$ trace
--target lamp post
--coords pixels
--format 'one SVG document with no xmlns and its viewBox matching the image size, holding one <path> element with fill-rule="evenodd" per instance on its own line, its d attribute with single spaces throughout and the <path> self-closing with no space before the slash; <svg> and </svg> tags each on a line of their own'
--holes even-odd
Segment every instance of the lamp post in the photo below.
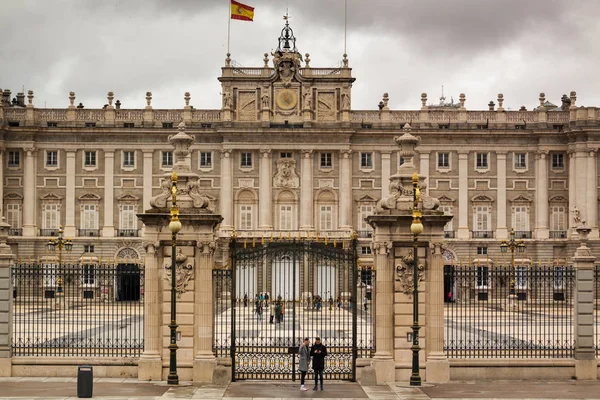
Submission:
<svg viewBox="0 0 600 400">
<path fill-rule="evenodd" d="M 53 239 L 49 240 L 46 245 L 48 251 L 53 253 L 58 249 L 58 263 L 59 275 L 57 281 L 57 290 L 58 294 L 63 292 L 63 288 L 62 267 L 62 253 L 63 249 L 67 252 L 72 252 L 72 240 L 69 238 L 63 238 L 63 228 L 61 224 L 58 231 L 58 237 Z"/>
<path fill-rule="evenodd" d="M 422 213 L 418 208 L 418 204 L 420 199 L 420 191 L 418 187 L 418 174 L 414 173 L 412 177 L 413 191 L 413 207 L 412 214 L 413 220 L 410 227 L 411 232 L 413 236 L 413 323 L 412 327 L 413 333 L 412 337 L 413 343 L 411 348 L 412 352 L 412 373 L 410 379 L 410 386 L 421 386 L 421 379 L 419 371 L 419 338 L 418 334 L 419 330 L 418 289 L 418 235 L 423 232 L 423 225 L 421 221 Z"/>
<path fill-rule="evenodd" d="M 182 225 L 179 219 L 179 210 L 176 203 L 177 185 L 177 175 L 174 170 L 171 176 L 172 186 L 172 204 L 170 212 L 171 219 L 169 225 L 169 229 L 172 234 L 171 275 L 171 321 L 169 325 L 170 331 L 170 343 L 168 347 L 170 352 L 169 374 L 167 380 L 167 384 L 178 385 L 179 381 L 177 373 L 177 351 L 178 347 L 176 341 L 176 330 L 178 326 L 176 322 L 176 242 L 177 234 L 181 229 Z"/>
<path fill-rule="evenodd" d="M 526 247 L 523 240 L 515 240 L 515 234 L 514 229 L 511 229 L 510 235 L 508 241 L 504 240 L 500 246 L 502 253 L 506 253 L 509 249 L 511 253 L 511 265 L 510 288 L 510 293 L 509 298 L 513 298 L 516 294 L 515 289 L 515 281 L 516 277 L 515 264 L 515 250 L 520 253 L 525 251 Z"/>
</svg>

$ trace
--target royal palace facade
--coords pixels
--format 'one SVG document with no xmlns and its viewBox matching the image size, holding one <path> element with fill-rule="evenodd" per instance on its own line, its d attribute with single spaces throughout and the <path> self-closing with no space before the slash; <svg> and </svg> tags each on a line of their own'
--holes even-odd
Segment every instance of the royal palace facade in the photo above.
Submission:
<svg viewBox="0 0 600 400">
<path fill-rule="evenodd" d="M 389 194 L 389 180 L 403 161 L 394 139 L 408 129 L 421 139 L 416 163 L 426 180 L 428 195 L 439 199 L 441 209 L 454 217 L 445 227 L 448 263 L 501 260 L 500 244 L 514 230 L 516 238 L 525 240 L 526 252 L 518 257 L 534 260 L 566 260 L 577 245 L 575 227 L 585 222 L 592 230 L 590 237 L 598 240 L 598 149 L 600 145 L 600 108 L 578 106 L 575 91 L 562 97 L 560 105 L 551 104 L 541 92 L 536 109 L 506 110 L 502 93 L 484 109 L 469 110 L 466 94 L 460 94 L 458 103 L 441 101 L 433 105 L 424 92 L 414 110 L 393 110 L 388 107 L 389 98 L 386 92 L 375 110 L 356 110 L 351 107 L 353 77 L 346 54 L 339 68 L 313 68 L 309 55 L 298 52 L 293 36 L 281 36 L 278 51 L 264 56 L 264 65 L 252 68 L 235 66 L 228 55 L 221 72 L 222 104 L 221 109 L 194 109 L 190 93 L 185 92 L 180 109 L 157 109 L 152 106 L 152 93 L 146 93 L 146 106 L 141 109 L 123 109 L 113 92 L 108 92 L 106 105 L 99 109 L 85 108 L 71 91 L 66 108 L 36 108 L 33 90 L 12 97 L 11 90 L 4 90 L 0 99 L 0 198 L 2 213 L 11 228 L 9 242 L 18 257 L 36 259 L 47 255 L 46 244 L 64 226 L 64 236 L 73 239 L 72 257 L 91 255 L 100 259 L 143 258 L 143 227 L 136 215 L 151 208 L 150 202 L 167 179 L 173 164 L 173 149 L 168 140 L 183 121 L 187 133 L 195 136 L 191 154 L 192 171 L 200 176 L 199 185 L 223 219 L 218 232 L 224 245 L 234 229 L 247 241 L 276 237 L 307 237 L 334 240 L 347 239 L 354 229 L 359 233 L 360 264 L 371 265 L 371 228 L 364 219 L 376 211 L 378 201 Z M 226 263 L 227 253 L 221 250 L 216 257 L 218 263 Z"/>
</svg>

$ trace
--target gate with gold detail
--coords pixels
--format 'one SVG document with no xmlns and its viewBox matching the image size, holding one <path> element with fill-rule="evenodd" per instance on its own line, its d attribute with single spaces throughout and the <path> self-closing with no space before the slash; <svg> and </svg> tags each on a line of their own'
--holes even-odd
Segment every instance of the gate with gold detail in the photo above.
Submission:
<svg viewBox="0 0 600 400">
<path fill-rule="evenodd" d="M 274 240 L 256 243 L 233 239 L 230 244 L 231 268 L 213 272 L 215 330 L 215 352 L 218 357 L 232 357 L 232 380 L 253 379 L 266 379 L 295 380 L 298 372 L 298 348 L 306 336 L 313 344 L 317 335 L 327 348 L 324 373 L 327 379 L 356 380 L 356 358 L 362 356 L 370 357 L 373 345 L 371 310 L 363 308 L 360 292 L 364 286 L 359 278 L 355 238 L 341 242 L 309 240 Z"/>
</svg>

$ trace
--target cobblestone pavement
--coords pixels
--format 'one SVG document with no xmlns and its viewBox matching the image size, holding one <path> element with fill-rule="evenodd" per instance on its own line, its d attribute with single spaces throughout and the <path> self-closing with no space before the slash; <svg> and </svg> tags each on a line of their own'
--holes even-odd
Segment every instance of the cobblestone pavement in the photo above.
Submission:
<svg viewBox="0 0 600 400">
<path fill-rule="evenodd" d="M 425 385 L 420 388 L 411 387 L 404 383 L 394 383 L 372 387 L 360 387 L 357 383 L 341 382 L 326 382 L 325 391 L 312 391 L 310 385 L 308 391 L 300 392 L 298 383 L 265 381 L 237 382 L 230 384 L 227 388 L 208 385 L 194 385 L 188 382 L 183 382 L 177 387 L 169 386 L 164 382 L 154 383 L 140 382 L 135 379 L 107 378 L 96 378 L 94 382 L 94 399 L 129 400 L 184 399 L 225 400 L 240 400 L 311 399 L 360 400 L 367 399 L 390 400 L 469 399 L 491 400 L 508 399 L 593 399 L 600 400 L 600 381 L 497 381 L 455 382 L 438 385 Z M 77 399 L 77 378 L 0 378 L 0 399 L 23 399 L 66 400 Z"/>
</svg>

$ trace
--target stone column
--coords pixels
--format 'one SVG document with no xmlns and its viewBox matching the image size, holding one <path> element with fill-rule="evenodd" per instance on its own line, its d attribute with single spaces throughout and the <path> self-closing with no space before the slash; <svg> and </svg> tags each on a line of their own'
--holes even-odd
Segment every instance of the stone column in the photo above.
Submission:
<svg viewBox="0 0 600 400">
<path fill-rule="evenodd" d="M 0 377 L 10 377 L 12 374 L 12 339 L 13 329 L 12 312 L 13 308 L 12 303 L 13 299 L 12 292 L 11 266 L 15 257 L 12 253 L 11 248 L 6 243 L 10 226 L 6 223 L 3 217 L 0 226 Z"/>
<path fill-rule="evenodd" d="M 115 233 L 114 222 L 114 151 L 104 150 L 104 157 L 105 166 L 104 177 L 104 223 L 102 231 L 102 237 L 114 237 Z"/>
<path fill-rule="evenodd" d="M 588 216 L 587 191 L 586 187 L 587 181 L 587 160 L 588 158 L 587 149 L 578 149 L 575 154 L 576 183 L 577 190 L 575 198 L 576 206 L 580 212 L 582 223 L 585 221 L 586 225 L 590 226 L 591 224 L 588 220 Z"/>
<path fill-rule="evenodd" d="M 433 254 L 431 258 L 431 266 L 429 272 L 429 279 L 427 287 L 427 306 L 426 310 L 427 344 L 427 349 L 426 374 L 428 383 L 442 383 L 450 381 L 450 368 L 448 359 L 443 350 L 444 334 L 444 264 L 442 256 L 442 242 L 433 242 Z"/>
<path fill-rule="evenodd" d="M 147 210 L 151 208 L 150 201 L 153 195 L 152 191 L 153 179 L 153 155 L 154 151 L 151 149 L 147 150 L 143 150 L 143 211 Z"/>
<path fill-rule="evenodd" d="M 144 244 L 146 250 L 145 263 L 144 304 L 144 351 L 138 363 L 138 380 L 149 380 L 158 381 L 162 380 L 161 335 L 161 323 L 162 305 L 160 301 L 160 292 L 159 281 L 161 278 L 159 272 L 158 254 L 159 244 L 148 242 Z"/>
<path fill-rule="evenodd" d="M 590 248 L 586 246 L 587 236 L 591 229 L 581 227 L 576 230 L 583 240 L 580 246 L 576 251 L 573 259 L 576 272 L 576 285 L 574 311 L 575 359 L 575 367 L 576 379 L 581 380 L 597 380 L 597 363 L 595 354 L 594 333 L 594 265 L 595 259 Z"/>
<path fill-rule="evenodd" d="M 588 149 L 587 168 L 587 224 L 592 230 L 590 234 L 590 238 L 599 238 L 598 225 L 598 212 L 597 173 L 597 159 L 596 157 L 597 149 Z"/>
<path fill-rule="evenodd" d="M 259 194 L 259 225 L 258 229 L 263 230 L 268 230 L 273 229 L 272 222 L 272 166 L 271 149 L 260 149 L 261 156 L 260 167 Z"/>
<path fill-rule="evenodd" d="M 576 175 L 575 152 L 572 149 L 568 151 L 569 163 L 569 181 L 568 185 L 569 195 L 568 220 L 569 233 L 569 237 L 576 235 L 575 229 L 576 225 L 573 216 L 573 212 L 577 206 L 576 203 L 577 188 Z"/>
<path fill-rule="evenodd" d="M 549 239 L 549 226 L 548 222 L 549 214 L 548 191 L 548 166 L 547 151 L 539 151 L 536 155 L 536 196 L 537 200 L 535 205 L 536 211 L 535 238 L 540 239 Z"/>
<path fill-rule="evenodd" d="M 389 253 L 392 246 L 391 242 L 385 242 L 379 241 L 374 243 L 375 263 L 376 271 L 376 286 L 375 317 L 377 322 L 375 334 L 376 352 L 373 358 L 373 366 L 376 371 L 377 383 L 391 382 L 395 381 L 394 341 L 394 271 L 389 258 Z"/>
<path fill-rule="evenodd" d="M 4 157 L 3 157 L 5 149 L 0 149 L 0 216 L 5 214 L 4 213 L 3 203 L 4 191 L 4 183 L 5 185 L 4 176 Z"/>
<path fill-rule="evenodd" d="M 195 334 L 194 347 L 195 355 L 193 365 L 193 382 L 212 382 L 214 372 L 216 365 L 216 359 L 212 351 L 213 339 L 213 309 L 212 305 L 214 300 L 213 292 L 212 279 L 213 257 L 216 246 L 215 242 L 211 240 L 206 240 L 198 243 L 198 251 L 195 275 L 194 318 L 194 330 Z"/>
<path fill-rule="evenodd" d="M 506 182 L 506 152 L 496 152 L 497 162 L 497 200 L 497 218 L 496 239 L 505 239 L 508 237 L 508 233 L 506 221 L 506 206 L 507 202 L 506 195 L 507 197 Z"/>
<path fill-rule="evenodd" d="M 219 201 L 220 205 L 220 212 L 223 219 L 221 229 L 226 230 L 232 230 L 234 225 L 232 219 L 233 215 L 232 211 L 233 205 L 233 189 L 232 185 L 233 179 L 233 170 L 232 149 L 223 149 L 221 152 L 221 178 L 220 197 Z"/>
<path fill-rule="evenodd" d="M 76 197 L 75 186 L 76 164 L 76 151 L 70 149 L 66 151 L 66 181 L 65 204 L 65 217 L 64 237 L 76 237 L 75 212 Z"/>
<path fill-rule="evenodd" d="M 425 153 L 421 152 L 419 153 L 420 157 L 420 168 L 419 175 L 424 178 L 424 182 L 428 185 L 425 191 L 425 194 L 429 195 L 429 169 L 430 157 L 430 153 Z"/>
<path fill-rule="evenodd" d="M 301 155 L 302 155 L 301 168 L 301 191 L 300 195 L 301 199 L 300 202 L 301 212 L 300 210 L 301 219 L 300 230 L 310 230 L 314 229 L 313 210 L 313 183 L 313 150 L 302 150 Z"/>
<path fill-rule="evenodd" d="M 351 229 L 352 225 L 352 173 L 351 150 L 342 150 L 340 153 L 340 167 L 339 202 L 339 229 Z"/>
<path fill-rule="evenodd" d="M 389 188 L 391 172 L 391 151 L 381 151 L 381 177 L 382 195 L 381 193 L 382 198 L 389 196 Z"/>
<path fill-rule="evenodd" d="M 35 214 L 37 202 L 36 193 L 36 176 L 35 161 L 36 149 L 32 147 L 24 148 L 25 154 L 24 170 L 23 209 L 23 236 L 36 236 L 37 230 L 35 218 Z"/>
<path fill-rule="evenodd" d="M 469 205 L 468 196 L 468 152 L 459 152 L 458 156 L 459 160 L 459 200 L 458 204 L 459 210 L 459 219 L 458 221 L 459 225 L 457 231 L 457 238 L 464 239 L 468 239 L 470 236 L 470 232 L 468 224 L 468 203 Z"/>
</svg>

